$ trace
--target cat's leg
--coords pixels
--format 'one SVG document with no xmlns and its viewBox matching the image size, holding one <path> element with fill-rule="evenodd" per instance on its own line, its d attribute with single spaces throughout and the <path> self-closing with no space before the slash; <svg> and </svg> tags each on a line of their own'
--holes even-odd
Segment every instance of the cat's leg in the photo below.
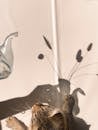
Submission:
<svg viewBox="0 0 98 130">
<path fill-rule="evenodd" d="M 10 117 L 6 119 L 6 125 L 7 127 L 12 129 L 13 130 L 28 130 L 28 127 L 21 121 L 15 117 Z"/>
</svg>

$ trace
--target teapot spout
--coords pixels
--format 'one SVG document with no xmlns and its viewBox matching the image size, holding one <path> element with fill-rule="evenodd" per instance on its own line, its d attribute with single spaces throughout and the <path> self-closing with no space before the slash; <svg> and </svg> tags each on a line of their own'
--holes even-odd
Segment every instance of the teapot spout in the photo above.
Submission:
<svg viewBox="0 0 98 130">
<path fill-rule="evenodd" d="M 7 45 L 9 40 L 12 39 L 14 38 L 12 37 L 18 37 L 18 32 L 14 32 L 14 33 L 9 34 L 5 39 L 2 45 L 2 46 L 6 46 Z"/>
<path fill-rule="evenodd" d="M 17 37 L 18 36 L 18 32 L 14 32 L 14 33 L 9 34 L 5 39 L 3 43 L 0 47 L 0 79 L 2 79 L 6 78 L 11 74 L 13 66 L 13 59 L 14 61 L 13 53 L 12 49 L 11 44 L 13 37 Z"/>
</svg>

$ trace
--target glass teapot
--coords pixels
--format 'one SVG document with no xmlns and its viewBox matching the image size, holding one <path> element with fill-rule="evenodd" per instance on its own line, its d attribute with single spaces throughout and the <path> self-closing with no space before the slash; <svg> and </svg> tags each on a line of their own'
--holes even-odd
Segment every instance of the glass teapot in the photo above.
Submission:
<svg viewBox="0 0 98 130">
<path fill-rule="evenodd" d="M 12 49 L 11 44 L 13 37 L 17 37 L 18 36 L 18 32 L 15 32 L 10 34 L 5 38 L 4 42 L 0 45 L 0 80 L 3 79 L 7 78 L 11 73 L 12 72 L 13 64 L 13 58 L 14 60 L 13 56 L 13 52 Z"/>
</svg>

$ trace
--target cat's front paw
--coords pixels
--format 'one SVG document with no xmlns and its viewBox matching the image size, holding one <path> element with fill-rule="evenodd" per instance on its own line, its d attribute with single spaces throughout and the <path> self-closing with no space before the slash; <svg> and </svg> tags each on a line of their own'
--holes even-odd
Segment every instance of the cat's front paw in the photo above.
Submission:
<svg viewBox="0 0 98 130">
<path fill-rule="evenodd" d="M 11 116 L 13 117 L 8 117 L 6 120 L 6 125 L 7 127 L 12 129 L 13 130 L 27 130 L 27 126 L 21 121 L 15 117 Z"/>
<path fill-rule="evenodd" d="M 9 128 L 14 128 L 12 127 L 16 124 L 16 120 L 15 117 L 8 117 L 6 120 L 6 126 Z"/>
</svg>

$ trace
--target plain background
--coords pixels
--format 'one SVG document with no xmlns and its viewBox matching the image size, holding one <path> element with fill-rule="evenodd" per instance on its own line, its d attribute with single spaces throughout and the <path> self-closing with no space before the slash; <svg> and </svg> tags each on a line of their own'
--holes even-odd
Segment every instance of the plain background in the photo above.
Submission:
<svg viewBox="0 0 98 130">
<path fill-rule="evenodd" d="M 36 86 L 36 85 L 49 83 L 54 84 L 54 77 L 56 73 L 52 68 L 49 62 L 49 60 L 53 66 L 54 63 L 53 58 L 53 54 L 49 50 L 45 44 L 42 35 L 46 35 L 52 44 L 53 46 L 52 39 L 52 29 L 51 6 L 51 1 L 47 0 L 28 0 L 0 0 L 0 42 L 2 43 L 6 35 L 12 32 L 17 31 L 19 32 L 19 37 L 13 39 L 12 45 L 14 54 L 14 66 L 13 71 L 9 78 L 4 80 L 0 80 L 0 101 L 2 101 L 11 98 L 25 95 L 32 91 Z M 60 66 L 62 73 L 63 78 L 67 77 L 71 69 L 75 63 L 75 56 L 78 49 L 82 48 L 84 55 L 88 44 L 92 42 L 94 46 L 92 50 L 86 57 L 81 66 L 88 64 L 94 63 L 98 61 L 98 4 L 98 0 L 57 0 L 57 9 L 58 25 L 58 29 L 60 56 Z M 90 130 L 98 130 L 97 121 L 97 113 L 98 107 L 97 102 L 98 96 L 98 77 L 93 75 L 93 73 L 98 73 L 98 66 L 96 63 L 95 65 L 89 66 L 83 69 L 76 73 L 75 77 L 71 81 L 72 83 L 71 88 L 73 89 L 77 87 L 81 87 L 85 91 L 86 95 L 85 97 L 79 94 L 79 103 L 81 110 L 79 117 L 83 118 L 88 124 L 92 124 Z M 43 53 L 45 56 L 44 60 L 41 61 L 37 59 L 38 54 Z M 21 114 L 20 117 L 25 119 L 25 115 Z M 89 77 L 88 73 L 92 73 Z M 83 74 L 86 72 L 87 76 Z M 6 130 L 8 129 L 5 127 L 3 128 Z M 27 114 L 26 117 L 27 120 Z M 48 61 L 47 59 L 48 56 Z"/>
</svg>

